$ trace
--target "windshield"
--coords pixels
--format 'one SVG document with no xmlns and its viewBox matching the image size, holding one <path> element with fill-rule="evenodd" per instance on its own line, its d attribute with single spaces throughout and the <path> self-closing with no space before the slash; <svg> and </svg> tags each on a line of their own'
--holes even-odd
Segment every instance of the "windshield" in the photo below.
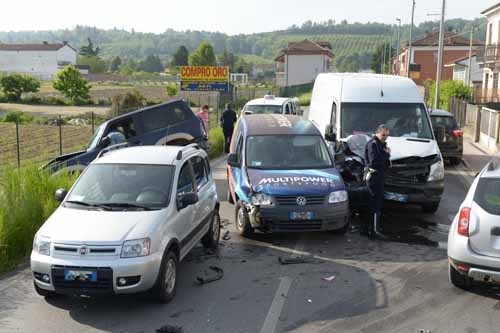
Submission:
<svg viewBox="0 0 500 333">
<path fill-rule="evenodd" d="M 245 107 L 245 111 L 251 111 L 253 115 L 254 114 L 281 114 L 282 112 L 282 106 L 280 105 L 248 105 Z"/>
<path fill-rule="evenodd" d="M 332 168 L 332 163 L 327 148 L 321 136 L 295 135 L 268 135 L 264 136 L 250 136 L 247 140 L 246 157 L 248 168 L 259 169 L 309 169 Z"/>
<path fill-rule="evenodd" d="M 168 206 L 171 185 L 174 168 L 173 166 L 159 165 L 125 164 L 91 164 L 82 175 L 67 198 L 66 203 L 71 202 L 70 205 L 86 205 L 127 206 L 135 205 L 155 209 L 163 208 Z"/>
<path fill-rule="evenodd" d="M 443 126 L 448 131 L 458 130 L 458 125 L 455 119 L 455 118 L 447 116 L 431 116 L 431 120 L 433 127 Z"/>
<path fill-rule="evenodd" d="M 95 131 L 94 134 L 91 139 L 88 145 L 88 150 L 93 150 L 98 144 L 106 126 L 105 124 L 101 124 Z"/>
<path fill-rule="evenodd" d="M 379 125 L 384 124 L 389 128 L 391 137 L 408 137 L 424 139 L 431 139 L 433 138 L 430 126 L 424 106 L 422 104 L 394 103 L 343 103 L 341 116 L 342 124 L 342 137 L 344 138 L 354 134 L 362 134 L 373 135 L 376 129 Z"/>
</svg>

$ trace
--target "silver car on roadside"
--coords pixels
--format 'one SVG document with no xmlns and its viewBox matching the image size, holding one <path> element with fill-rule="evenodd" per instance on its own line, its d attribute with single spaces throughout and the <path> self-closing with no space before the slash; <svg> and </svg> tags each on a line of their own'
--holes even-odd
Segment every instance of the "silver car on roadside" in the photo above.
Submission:
<svg viewBox="0 0 500 333">
<path fill-rule="evenodd" d="M 449 276 L 450 282 L 455 286 L 466 289 L 475 281 L 500 284 L 500 156 L 495 156 L 476 177 L 450 228 L 448 239 Z"/>
</svg>

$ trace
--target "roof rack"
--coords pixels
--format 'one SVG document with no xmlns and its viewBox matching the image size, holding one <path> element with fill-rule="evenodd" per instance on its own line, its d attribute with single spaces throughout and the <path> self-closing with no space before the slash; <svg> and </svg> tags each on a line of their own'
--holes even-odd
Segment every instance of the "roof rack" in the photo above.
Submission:
<svg viewBox="0 0 500 333">
<path fill-rule="evenodd" d="M 201 149 L 197 143 L 191 143 L 191 144 L 184 146 L 182 146 L 182 149 L 178 151 L 176 159 L 179 160 L 181 160 L 183 157 L 183 152 L 189 149 L 193 148 L 197 150 Z"/>
<path fill-rule="evenodd" d="M 129 147 L 129 143 L 127 142 L 123 142 L 125 143 L 121 143 L 109 146 L 101 150 L 98 154 L 96 158 L 97 159 L 112 151 L 124 148 Z"/>
</svg>

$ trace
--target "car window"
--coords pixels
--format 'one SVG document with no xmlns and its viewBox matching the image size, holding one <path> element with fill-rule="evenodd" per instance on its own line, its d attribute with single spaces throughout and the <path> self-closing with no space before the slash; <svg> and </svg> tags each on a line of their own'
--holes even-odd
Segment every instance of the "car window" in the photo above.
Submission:
<svg viewBox="0 0 500 333">
<path fill-rule="evenodd" d="M 500 178 L 481 178 L 478 183 L 475 193 L 474 197 L 474 201 L 483 209 L 490 214 L 496 215 L 500 215 Z"/>
<path fill-rule="evenodd" d="M 183 109 L 180 105 L 166 105 L 142 112 L 141 117 L 143 123 L 144 129 L 147 132 L 156 130 L 177 124 L 184 121 L 188 119 L 187 111 Z"/>
<path fill-rule="evenodd" d="M 285 108 L 285 114 L 287 115 L 291 114 L 290 104 L 288 103 L 286 103 Z"/>
<path fill-rule="evenodd" d="M 194 192 L 193 182 L 190 164 L 186 162 L 181 169 L 179 176 L 177 187 L 177 194 L 182 194 L 192 192 Z"/>
<path fill-rule="evenodd" d="M 447 116 L 431 116 L 431 121 L 434 128 L 439 126 L 443 126 L 446 130 L 451 131 L 456 130 L 458 129 L 458 125 L 455 119 L 455 118 Z"/>
<path fill-rule="evenodd" d="M 238 141 L 237 147 L 236 150 L 237 159 L 239 164 L 241 165 L 243 158 L 242 154 L 243 148 L 243 136 L 241 135 Z"/>
<path fill-rule="evenodd" d="M 197 187 L 198 190 L 202 188 L 204 185 L 208 183 L 208 173 L 207 168 L 205 162 L 203 158 L 198 156 L 196 156 L 191 159 L 192 166 Z"/>
<path fill-rule="evenodd" d="M 137 136 L 136 125 L 132 117 L 128 117 L 126 118 L 120 119 L 113 122 L 110 125 L 106 135 L 113 132 L 118 132 L 124 135 L 126 139 L 128 139 Z"/>
<path fill-rule="evenodd" d="M 332 107 L 331 115 L 331 119 L 330 124 L 335 127 L 336 125 L 336 118 L 337 110 L 337 106 L 335 102 L 333 102 Z"/>
</svg>

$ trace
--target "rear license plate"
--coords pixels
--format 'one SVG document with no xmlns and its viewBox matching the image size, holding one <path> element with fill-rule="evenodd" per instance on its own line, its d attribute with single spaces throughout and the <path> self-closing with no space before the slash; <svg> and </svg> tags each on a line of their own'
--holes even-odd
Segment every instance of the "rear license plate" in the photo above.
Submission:
<svg viewBox="0 0 500 333">
<path fill-rule="evenodd" d="M 408 201 L 408 195 L 406 194 L 402 194 L 390 192 L 385 192 L 385 199 L 388 200 L 400 202 L 405 203 L 409 202 Z"/>
<path fill-rule="evenodd" d="M 97 280 L 97 272 L 95 271 L 85 270 L 81 270 L 65 269 L 64 274 L 64 280 L 67 281 L 91 282 L 96 282 Z"/>
<path fill-rule="evenodd" d="M 290 219 L 293 220 L 313 220 L 314 218 L 314 212 L 291 212 L 290 215 Z"/>
</svg>

